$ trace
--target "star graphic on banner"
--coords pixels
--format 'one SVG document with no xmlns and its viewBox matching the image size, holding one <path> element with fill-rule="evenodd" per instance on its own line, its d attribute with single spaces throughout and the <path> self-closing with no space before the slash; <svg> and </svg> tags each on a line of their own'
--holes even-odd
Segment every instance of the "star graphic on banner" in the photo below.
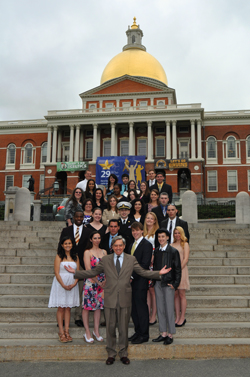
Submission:
<svg viewBox="0 0 250 377">
<path fill-rule="evenodd" d="M 104 169 L 102 170 L 107 170 L 111 168 L 114 164 L 115 163 L 109 164 L 108 160 L 106 160 L 104 164 L 98 164 Z"/>
</svg>

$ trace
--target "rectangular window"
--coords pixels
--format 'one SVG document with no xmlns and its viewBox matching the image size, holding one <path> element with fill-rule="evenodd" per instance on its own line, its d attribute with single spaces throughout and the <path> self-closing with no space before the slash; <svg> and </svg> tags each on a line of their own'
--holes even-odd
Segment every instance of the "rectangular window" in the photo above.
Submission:
<svg viewBox="0 0 250 377">
<path fill-rule="evenodd" d="M 10 187 L 14 186 L 14 176 L 12 175 L 8 175 L 10 176 L 6 176 L 5 187 L 6 190 Z"/>
<path fill-rule="evenodd" d="M 156 127 L 155 130 L 155 134 L 165 134 L 166 130 L 164 127 Z"/>
<path fill-rule="evenodd" d="M 147 101 L 140 101 L 139 104 L 140 107 L 147 107 L 148 104 Z"/>
<path fill-rule="evenodd" d="M 64 162 L 69 162 L 70 152 L 70 146 L 68 145 L 64 145 L 63 150 L 63 156 Z"/>
<path fill-rule="evenodd" d="M 237 191 L 238 188 L 236 187 L 238 186 L 237 181 L 237 171 L 235 170 L 233 171 L 228 171 L 227 174 L 228 187 L 228 191 Z"/>
<path fill-rule="evenodd" d="M 90 141 L 86 141 L 86 151 L 85 155 L 86 159 L 92 159 L 93 157 L 93 141 L 91 140 L 92 141 L 88 140 Z"/>
<path fill-rule="evenodd" d="M 189 131 L 189 127 L 187 126 L 180 126 L 179 128 L 179 132 L 182 133 L 188 133 Z"/>
<path fill-rule="evenodd" d="M 248 170 L 248 191 L 250 191 L 250 170 Z"/>
<path fill-rule="evenodd" d="M 44 190 L 44 180 L 45 176 L 44 175 L 40 175 L 40 181 L 39 188 L 40 192 L 42 190 Z"/>
<path fill-rule="evenodd" d="M 131 105 L 131 103 L 129 102 L 122 102 L 122 107 L 127 108 L 129 108 Z"/>
<path fill-rule="evenodd" d="M 120 149 L 120 155 L 123 156 L 128 156 L 129 154 L 129 140 L 121 140 Z"/>
<path fill-rule="evenodd" d="M 189 141 L 188 139 L 184 139 L 181 138 L 178 140 L 179 144 L 179 159 L 188 159 L 189 157 Z"/>
<path fill-rule="evenodd" d="M 93 136 L 93 130 L 86 130 L 86 136 L 89 137 Z"/>
<path fill-rule="evenodd" d="M 165 139 L 156 139 L 156 154 L 155 152 L 156 157 L 164 157 L 165 155 Z"/>
<path fill-rule="evenodd" d="M 106 103 L 105 106 L 106 109 L 109 109 L 113 108 L 113 103 Z"/>
<path fill-rule="evenodd" d="M 147 156 L 147 139 L 138 139 L 138 149 L 137 154 L 140 156 Z"/>
<path fill-rule="evenodd" d="M 103 156 L 110 156 L 111 154 L 111 140 L 107 140 L 103 142 Z"/>
<path fill-rule="evenodd" d="M 207 173 L 208 187 L 208 191 L 210 192 L 214 192 L 218 191 L 217 173 L 217 172 L 218 171 L 208 171 Z"/>
<path fill-rule="evenodd" d="M 22 187 L 28 188 L 29 187 L 29 183 L 28 180 L 29 180 L 31 175 L 23 175 L 22 178 Z"/>
</svg>

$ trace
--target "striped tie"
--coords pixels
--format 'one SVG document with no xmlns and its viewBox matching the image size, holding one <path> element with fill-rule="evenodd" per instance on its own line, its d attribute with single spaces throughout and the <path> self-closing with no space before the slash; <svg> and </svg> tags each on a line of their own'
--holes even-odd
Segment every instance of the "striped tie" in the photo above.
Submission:
<svg viewBox="0 0 250 377">
<path fill-rule="evenodd" d="M 77 246 L 78 244 L 80 239 L 79 228 L 80 227 L 77 227 L 75 235 L 75 242 Z"/>
</svg>

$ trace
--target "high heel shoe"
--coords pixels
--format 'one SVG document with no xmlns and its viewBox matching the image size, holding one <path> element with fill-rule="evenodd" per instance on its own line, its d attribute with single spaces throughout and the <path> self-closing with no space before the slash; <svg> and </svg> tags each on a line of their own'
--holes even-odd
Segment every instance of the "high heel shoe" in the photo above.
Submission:
<svg viewBox="0 0 250 377">
<path fill-rule="evenodd" d="M 88 343 L 93 343 L 94 341 L 94 339 L 92 338 L 88 339 L 86 335 L 86 334 L 85 332 L 84 337 L 85 341 Z"/>
<path fill-rule="evenodd" d="M 93 335 L 96 339 L 97 341 L 102 342 L 103 342 L 103 337 L 99 336 L 98 338 L 94 331 L 93 330 Z"/>
<path fill-rule="evenodd" d="M 60 333 L 59 331 L 58 335 L 59 337 L 59 341 L 63 343 L 67 343 L 68 341 L 64 333 Z"/>
<path fill-rule="evenodd" d="M 64 333 L 66 338 L 68 342 L 72 342 L 73 340 L 69 333 L 69 330 L 65 330 Z"/>
<path fill-rule="evenodd" d="M 181 327 L 185 325 L 187 321 L 186 320 L 185 318 L 182 324 L 179 324 L 177 323 L 176 322 L 175 327 Z"/>
</svg>

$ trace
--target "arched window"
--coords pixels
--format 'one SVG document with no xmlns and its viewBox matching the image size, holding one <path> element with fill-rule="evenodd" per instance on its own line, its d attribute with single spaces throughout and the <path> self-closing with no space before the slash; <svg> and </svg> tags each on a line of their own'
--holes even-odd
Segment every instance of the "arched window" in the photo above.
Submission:
<svg viewBox="0 0 250 377">
<path fill-rule="evenodd" d="M 24 160 L 26 164 L 31 164 L 32 162 L 32 153 L 33 147 L 31 143 L 27 143 L 25 146 L 25 156 Z"/>
<path fill-rule="evenodd" d="M 47 159 L 47 142 L 46 142 L 42 144 L 41 151 L 41 163 L 46 163 Z"/>
<path fill-rule="evenodd" d="M 236 142 L 235 137 L 231 136 L 229 136 L 227 140 L 227 157 L 230 158 L 235 158 L 236 156 Z"/>
<path fill-rule="evenodd" d="M 247 154 L 247 158 L 250 159 L 250 136 L 248 136 L 246 142 L 246 148 Z"/>
<path fill-rule="evenodd" d="M 15 144 L 11 143 L 13 144 L 9 144 L 7 148 L 7 164 L 10 165 L 14 165 L 15 163 L 16 152 L 16 148 Z"/>
<path fill-rule="evenodd" d="M 136 40 L 134 34 L 132 37 L 132 43 L 135 43 Z"/>
<path fill-rule="evenodd" d="M 216 141 L 215 137 L 211 136 L 207 139 L 207 158 L 209 159 L 213 159 L 217 158 L 217 148 Z"/>
</svg>

